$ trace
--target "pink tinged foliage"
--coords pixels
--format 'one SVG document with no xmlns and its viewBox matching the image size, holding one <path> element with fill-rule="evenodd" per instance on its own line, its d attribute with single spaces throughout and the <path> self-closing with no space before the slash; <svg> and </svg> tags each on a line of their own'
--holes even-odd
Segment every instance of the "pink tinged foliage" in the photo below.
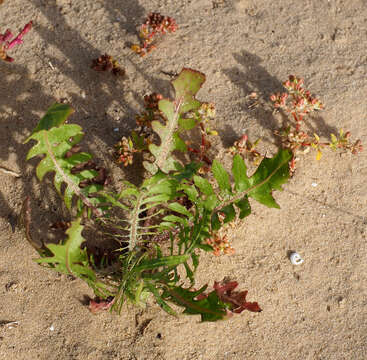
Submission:
<svg viewBox="0 0 367 360">
<path fill-rule="evenodd" d="M 98 298 L 96 298 L 92 300 L 91 298 L 89 305 L 89 309 L 93 314 L 97 313 L 101 311 L 109 310 L 114 303 L 115 299 L 116 298 L 110 297 L 105 300 L 102 300 L 97 297 Z"/>
<path fill-rule="evenodd" d="M 23 37 L 29 32 L 32 27 L 32 21 L 30 21 L 30 22 L 26 24 L 19 34 L 12 40 L 11 39 L 13 36 L 12 32 L 8 29 L 6 30 L 4 34 L 0 34 L 0 58 L 1 58 L 5 61 L 9 62 L 13 62 L 14 60 L 13 58 L 9 57 L 6 53 L 7 50 L 11 50 L 14 46 L 19 45 L 23 43 Z"/>
</svg>

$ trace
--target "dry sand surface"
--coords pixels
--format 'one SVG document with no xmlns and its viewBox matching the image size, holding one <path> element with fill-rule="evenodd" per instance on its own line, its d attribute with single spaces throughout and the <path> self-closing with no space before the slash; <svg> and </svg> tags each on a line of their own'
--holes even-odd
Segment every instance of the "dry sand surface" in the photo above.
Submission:
<svg viewBox="0 0 367 360">
<path fill-rule="evenodd" d="M 145 311 L 127 306 L 120 317 L 106 312 L 93 316 L 83 304 L 83 296 L 92 294 L 85 284 L 42 268 L 32 261 L 36 256 L 16 221 L 26 194 L 32 198 L 33 233 L 45 239 L 48 226 L 66 214 L 48 179 L 41 186 L 35 177 L 34 167 L 37 161 L 25 163 L 25 155 L 31 146 L 22 144 L 47 108 L 56 101 L 68 102 L 77 110 L 70 120 L 84 127 L 86 135 L 83 145 L 111 169 L 115 179 L 130 178 L 137 174 L 115 168 L 108 151 L 118 139 L 134 126 L 134 114 L 142 110 L 142 96 L 148 92 L 157 91 L 169 96 L 169 77 L 162 72 L 179 72 L 183 66 L 203 71 L 208 78 L 198 97 L 217 104 L 216 125 L 221 135 L 216 145 L 221 151 L 246 131 L 251 139 L 262 138 L 261 150 L 274 151 L 273 131 L 279 124 L 279 117 L 273 116 L 268 98 L 271 93 L 282 89 L 281 83 L 290 73 L 304 77 L 307 85 L 326 104 L 326 109 L 307 123 L 309 129 L 325 136 L 339 128 L 347 129 L 367 145 L 367 4 L 365 0 L 274 0 L 152 0 L 6 0 L 0 7 L 0 29 L 18 30 L 31 19 L 35 26 L 25 38 L 25 43 L 9 53 L 16 59 L 12 64 L 0 62 L 0 166 L 22 174 L 18 179 L 0 171 L 0 359 L 135 359 L 142 360 L 281 359 L 367 360 L 367 259 L 366 236 L 367 214 L 367 150 L 358 155 L 326 153 L 318 163 L 313 154 L 308 154 L 299 162 L 297 172 L 282 192 L 274 194 L 282 209 L 269 209 L 253 203 L 254 213 L 229 234 L 236 253 L 232 256 L 215 257 L 205 254 L 198 270 L 198 285 L 229 276 L 249 291 L 248 300 L 260 302 L 263 313 L 244 312 L 228 321 L 201 324 L 198 317 L 170 317 L 153 302 Z M 137 41 L 137 28 L 149 11 L 157 11 L 175 18 L 180 28 L 176 34 L 167 36 L 156 51 L 143 59 L 131 52 L 128 44 Z M 90 69 L 91 60 L 106 52 L 114 56 L 128 72 L 124 80 Z M 306 259 L 302 265 L 293 266 L 287 257 L 288 250 L 297 250 Z M 255 91 L 260 98 L 258 107 L 249 107 L 246 98 Z M 4 325 L 8 321 L 17 321 L 19 326 Z"/>
</svg>

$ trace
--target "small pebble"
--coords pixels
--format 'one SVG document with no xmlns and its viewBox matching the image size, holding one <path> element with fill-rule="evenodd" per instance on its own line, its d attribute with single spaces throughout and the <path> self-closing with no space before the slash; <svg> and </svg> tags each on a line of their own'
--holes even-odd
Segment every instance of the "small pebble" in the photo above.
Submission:
<svg viewBox="0 0 367 360">
<path fill-rule="evenodd" d="M 54 331 L 55 329 L 53 324 L 52 324 L 49 329 L 50 331 Z"/>
<path fill-rule="evenodd" d="M 318 184 L 314 182 L 311 184 L 313 187 L 317 187 L 318 185 Z"/>
<path fill-rule="evenodd" d="M 290 260 L 293 265 L 299 265 L 303 263 L 304 261 L 298 253 L 294 252 L 290 255 Z"/>
<path fill-rule="evenodd" d="M 119 130 L 119 128 L 114 128 L 113 130 L 114 132 L 118 132 Z"/>
<path fill-rule="evenodd" d="M 81 96 L 84 100 L 86 97 L 86 92 L 84 91 L 81 92 Z"/>
</svg>

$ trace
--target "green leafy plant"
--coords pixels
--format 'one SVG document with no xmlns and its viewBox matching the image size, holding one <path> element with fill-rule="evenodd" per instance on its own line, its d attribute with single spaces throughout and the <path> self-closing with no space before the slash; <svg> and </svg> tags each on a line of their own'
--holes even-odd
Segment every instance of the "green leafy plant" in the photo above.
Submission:
<svg viewBox="0 0 367 360">
<path fill-rule="evenodd" d="M 40 155 L 45 155 L 36 168 L 37 179 L 42 180 L 47 173 L 54 172 L 54 186 L 61 195 L 61 190 L 62 184 L 66 185 L 64 190 L 63 197 L 66 207 L 71 211 L 73 196 L 77 196 L 78 201 L 77 209 L 78 213 L 84 209 L 91 211 L 97 216 L 101 216 L 103 212 L 99 206 L 98 198 L 91 196 L 101 189 L 106 180 L 105 171 L 96 167 L 96 165 L 91 161 L 92 157 L 90 154 L 80 151 L 78 144 L 84 135 L 80 126 L 65 123 L 73 111 L 68 105 L 60 104 L 56 104 L 51 107 L 25 142 L 26 143 L 31 140 L 36 140 L 37 144 L 33 146 L 27 155 L 27 160 Z"/>
<path fill-rule="evenodd" d="M 183 69 L 176 79 L 172 81 L 175 92 L 174 100 L 155 96 L 156 104 L 148 119 L 153 133 L 149 143 L 140 142 L 148 157 L 144 162 L 148 175 L 139 186 L 123 181 L 121 191 L 115 192 L 108 188 L 105 173 L 97 170 L 89 154 L 81 152 L 79 144 L 83 134 L 79 125 L 65 124 L 73 111 L 68 105 L 56 104 L 52 106 L 26 141 L 34 140 L 38 142 L 30 149 L 27 157 L 44 156 L 35 170 L 40 181 L 48 172 L 54 172 L 54 186 L 62 196 L 67 207 L 75 217 L 66 233 L 68 238 L 58 245 L 44 244 L 37 263 L 47 264 L 53 269 L 82 279 L 93 289 L 98 299 L 91 302 L 91 311 L 110 308 L 120 311 L 126 300 L 143 307 L 151 294 L 166 312 L 177 315 L 176 307 L 184 307 L 184 314 L 196 314 L 201 316 L 202 321 L 215 321 L 246 310 L 257 312 L 261 311 L 259 304 L 246 301 L 247 291 L 234 291 L 238 284 L 232 281 L 215 282 L 213 291 L 206 293 L 207 284 L 198 290 L 194 288 L 196 272 L 199 266 L 201 251 L 214 251 L 210 240 L 227 224 L 238 218 L 243 219 L 251 213 L 250 198 L 270 208 L 279 208 L 272 194 L 274 190 L 280 190 L 289 177 L 288 164 L 293 154 L 287 149 L 281 149 L 271 158 L 263 158 L 257 169 L 250 176 L 244 160 L 239 154 L 233 155 L 231 173 L 215 158 L 205 172 L 199 172 L 203 164 L 197 161 L 179 160 L 175 153 L 190 151 L 183 138 L 188 131 L 201 127 L 209 106 L 195 98 L 205 79 L 205 75 L 191 69 Z M 105 234 L 113 237 L 118 245 L 113 253 L 114 269 L 104 266 L 105 262 L 96 260 L 96 255 L 88 250 L 87 231 L 90 223 L 103 229 Z M 131 146 L 137 146 L 141 135 L 134 133 Z"/>
<path fill-rule="evenodd" d="M 115 146 L 115 156 L 117 161 L 125 166 L 132 165 L 135 153 L 142 153 L 150 159 L 143 162 L 146 169 L 152 173 L 156 172 L 160 162 L 163 171 L 175 168 L 175 158 L 170 155 L 174 150 L 185 152 L 191 152 L 200 162 L 204 162 L 203 166 L 213 163 L 208 154 L 211 144 L 208 137 L 217 135 L 216 131 L 212 129 L 211 121 L 215 115 L 215 108 L 213 103 L 199 102 L 194 98 L 205 79 L 205 75 L 192 70 L 185 73 L 185 83 L 183 83 L 183 75 L 172 82 L 176 92 L 176 99 L 172 101 L 163 98 L 161 94 L 154 93 L 144 96 L 145 111 L 136 117 L 137 128 L 132 131 L 130 137 L 123 137 Z M 193 147 L 191 140 L 182 140 L 182 134 L 195 128 L 200 130 L 201 142 L 199 148 Z M 180 87 L 187 85 L 187 94 L 183 96 Z M 160 146 L 154 143 L 160 138 Z M 183 112 L 186 116 L 181 116 Z"/>
</svg>

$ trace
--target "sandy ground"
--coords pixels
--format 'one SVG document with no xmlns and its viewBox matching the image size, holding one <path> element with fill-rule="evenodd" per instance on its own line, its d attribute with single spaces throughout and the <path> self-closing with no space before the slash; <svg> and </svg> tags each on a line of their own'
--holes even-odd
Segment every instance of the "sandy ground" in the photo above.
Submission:
<svg viewBox="0 0 367 360">
<path fill-rule="evenodd" d="M 77 110 L 71 119 L 86 129 L 85 148 L 95 153 L 100 161 L 112 167 L 109 151 L 113 144 L 134 125 L 134 114 L 142 110 L 142 97 L 146 92 L 157 91 L 169 96 L 169 77 L 161 72 L 179 72 L 182 67 L 191 67 L 206 73 L 207 81 L 199 94 L 200 99 L 215 102 L 217 107 L 216 127 L 220 132 L 219 148 L 227 147 L 246 130 L 252 139 L 262 137 L 262 149 L 274 148 L 273 130 L 280 120 L 273 116 L 268 99 L 272 92 L 281 90 L 281 83 L 290 73 L 304 77 L 308 86 L 326 104 L 326 109 L 308 122 L 309 129 L 324 136 L 342 126 L 367 144 L 367 41 L 367 1 L 309 0 L 302 1 L 230 0 L 95 0 L 7 0 L 0 8 L 0 28 L 2 32 L 9 27 L 16 31 L 32 19 L 35 27 L 25 38 L 25 44 L 11 52 L 17 61 L 11 64 L 0 62 L 0 165 L 21 174 L 20 179 L 0 172 L 0 359 L 163 359 L 167 360 L 230 359 L 333 359 L 367 359 L 367 261 L 366 236 L 367 214 L 367 150 L 359 155 L 328 153 L 317 163 L 311 153 L 300 161 L 296 175 L 276 197 L 282 209 L 268 209 L 253 203 L 254 212 L 231 236 L 236 255 L 220 257 L 205 255 L 198 271 L 198 284 L 220 280 L 227 276 L 239 281 L 242 288 L 249 290 L 249 300 L 259 302 L 264 311 L 259 314 L 245 312 L 229 321 L 214 323 L 200 323 L 197 317 L 172 318 L 164 313 L 153 303 L 144 311 L 127 306 L 120 317 L 109 313 L 92 315 L 83 304 L 83 296 L 93 294 L 84 284 L 41 268 L 31 260 L 37 255 L 26 241 L 21 228 L 16 224 L 22 201 L 27 194 L 32 198 L 34 233 L 45 239 L 44 230 L 66 212 L 59 212 L 60 203 L 51 186 L 37 183 L 34 172 L 36 161 L 25 164 L 25 155 L 30 146 L 22 143 L 48 107 L 55 101 L 67 101 Z M 167 36 L 157 51 L 142 59 L 130 51 L 128 44 L 137 41 L 137 27 L 151 10 L 175 17 L 180 28 L 174 36 Z M 115 57 L 126 69 L 128 76 L 124 80 L 90 70 L 91 60 L 106 52 Z M 288 250 L 297 250 L 306 260 L 301 266 L 293 266 L 287 258 Z M 260 96 L 260 107 L 248 108 L 245 98 L 255 90 Z M 112 169 L 116 179 L 131 177 L 131 171 Z M 18 321 L 18 327 L 5 326 L 5 321 Z"/>
</svg>

